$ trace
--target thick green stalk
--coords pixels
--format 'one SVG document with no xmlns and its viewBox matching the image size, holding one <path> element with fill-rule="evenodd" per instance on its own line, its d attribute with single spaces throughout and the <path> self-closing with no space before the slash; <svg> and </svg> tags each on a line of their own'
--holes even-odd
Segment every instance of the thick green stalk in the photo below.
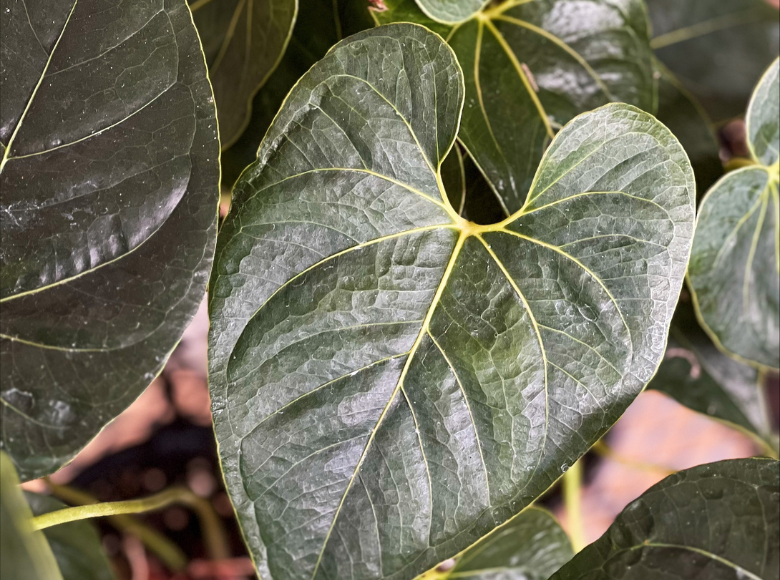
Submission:
<svg viewBox="0 0 780 580">
<path fill-rule="evenodd" d="M 563 476 L 562 480 L 564 501 L 568 526 L 568 531 L 575 553 L 581 551 L 587 544 L 583 525 L 581 505 L 582 485 L 583 474 L 582 469 L 582 460 L 575 463 Z"/>
</svg>

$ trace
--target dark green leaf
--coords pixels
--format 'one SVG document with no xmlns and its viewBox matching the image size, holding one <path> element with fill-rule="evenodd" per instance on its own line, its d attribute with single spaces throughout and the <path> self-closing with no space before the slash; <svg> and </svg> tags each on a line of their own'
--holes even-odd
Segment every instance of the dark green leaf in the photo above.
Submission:
<svg viewBox="0 0 780 580">
<path fill-rule="evenodd" d="M 257 162 L 246 170 L 235 188 L 233 204 L 221 231 L 210 294 L 210 379 L 216 430 L 226 480 L 260 575 L 268 580 L 301 579 L 411 578 L 467 547 L 534 501 L 607 430 L 650 379 L 663 355 L 668 326 L 679 293 L 693 233 L 694 177 L 682 147 L 656 119 L 628 105 L 612 105 L 578 117 L 556 137 L 539 169 L 526 207 L 505 222 L 483 227 L 462 220 L 447 202 L 437 174 L 455 138 L 465 90 L 456 58 L 439 37 L 419 26 L 405 24 L 376 28 L 344 40 L 297 83 L 261 145 Z"/>
<path fill-rule="evenodd" d="M 53 526 L 43 531 L 53 553 L 64 580 L 113 580 L 114 576 L 109 563 L 102 549 L 101 540 L 94 525 L 86 520 Z M 65 508 L 65 504 L 51 497 L 27 492 L 24 496 L 35 516 Z"/>
<path fill-rule="evenodd" d="M 522 206 L 543 153 L 556 131 L 576 115 L 611 101 L 623 101 L 651 112 L 653 105 L 653 70 L 644 5 L 638 0 L 628 0 L 617 4 L 609 0 L 510 0 L 487 10 L 447 31 L 439 30 L 454 50 L 465 76 L 466 100 L 459 137 L 498 195 L 508 216 Z M 382 23 L 400 18 L 427 25 L 426 19 L 406 2 L 399 6 L 392 4 L 388 11 L 375 14 Z"/>
<path fill-rule="evenodd" d="M 463 156 L 459 147 L 455 145 L 442 163 L 441 172 L 442 185 L 447 195 L 449 203 L 459 216 L 463 216 L 464 212 L 466 197 L 466 179 Z"/>
<path fill-rule="evenodd" d="M 475 544 L 459 557 L 455 566 L 449 573 L 440 576 L 441 580 L 546 580 L 575 555 L 566 534 L 551 514 L 543 509 L 531 507 Z"/>
<path fill-rule="evenodd" d="M 763 445 L 776 449 L 776 442 L 770 426 L 761 377 L 756 369 L 738 362 L 720 352 L 697 325 L 692 307 L 681 303 L 678 307 L 670 332 L 669 342 L 665 358 L 648 387 L 666 393 L 682 404 L 698 412 L 731 424 L 745 431 L 760 440 Z"/>
<path fill-rule="evenodd" d="M 702 196 L 724 172 L 719 155 L 719 145 L 707 113 L 703 110 L 697 101 L 662 64 L 656 61 L 658 85 L 658 105 L 655 113 L 659 120 L 667 126 L 678 139 L 686 150 L 693 167 L 697 185 L 697 194 Z"/>
<path fill-rule="evenodd" d="M 31 522 L 33 515 L 19 486 L 19 479 L 13 464 L 5 452 L 0 452 L 0 576 L 4 580 L 63 580 L 52 552 L 42 532 L 34 531 Z"/>
<path fill-rule="evenodd" d="M 5 147 L 0 169 L 0 225 L 3 235 L 0 257 L 0 377 L 2 381 L 2 444 L 26 479 L 56 470 L 138 395 L 159 372 L 202 300 L 213 253 L 219 173 L 215 110 L 197 35 L 185 0 L 131 2 L 118 7 L 96 0 L 25 3 L 14 0 L 2 0 L 3 27 L 0 138 Z"/>
<path fill-rule="evenodd" d="M 224 183 L 232 187 L 242 170 L 255 160 L 260 142 L 287 94 L 300 77 L 335 44 L 345 37 L 371 27 L 373 23 L 368 10 L 368 0 L 322 0 L 300 0 L 298 17 L 290 40 L 281 62 L 254 98 L 252 106 L 252 115 L 246 130 L 236 142 L 222 154 L 222 174 Z"/>
<path fill-rule="evenodd" d="M 393 23 L 402 22 L 408 22 L 420 24 L 443 37 L 446 37 L 448 33 L 452 30 L 452 26 L 435 21 L 422 12 L 414 0 L 382 0 L 382 9 L 372 7 L 369 11 L 377 26 Z"/>
<path fill-rule="evenodd" d="M 766 67 L 776 58 L 780 49 L 780 28 L 777 9 L 770 6 L 769 0 L 647 0 L 653 27 L 652 45 L 657 56 L 705 106 L 717 122 L 743 113 L 752 91 Z"/>
<path fill-rule="evenodd" d="M 626 507 L 603 536 L 578 554 L 550 580 L 687 580 L 697 578 L 712 580 L 775 580 L 780 574 L 778 544 L 780 540 L 780 463 L 769 459 L 752 458 L 724 461 L 695 467 L 667 477 Z"/>
<path fill-rule="evenodd" d="M 218 110 L 220 136 L 223 148 L 227 148 L 239 138 L 249 122 L 254 95 L 269 77 L 281 59 L 291 35 L 298 7 L 297 0 L 189 0 L 195 23 L 202 41 Z"/>
<path fill-rule="evenodd" d="M 767 72 L 755 93 L 748 111 L 747 128 L 749 142 L 756 164 L 727 174 L 708 192 L 701 205 L 689 272 L 696 307 L 704 328 L 721 348 L 753 364 L 774 368 L 780 364 L 780 203 L 778 199 L 778 152 L 780 148 L 780 87 L 778 83 L 779 60 Z"/>
</svg>

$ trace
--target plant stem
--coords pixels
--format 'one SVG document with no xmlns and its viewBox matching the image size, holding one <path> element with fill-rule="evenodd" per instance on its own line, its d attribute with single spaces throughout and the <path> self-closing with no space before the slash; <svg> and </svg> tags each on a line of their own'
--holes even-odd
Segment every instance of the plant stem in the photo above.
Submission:
<svg viewBox="0 0 780 580">
<path fill-rule="evenodd" d="M 582 520 L 581 501 L 583 472 L 582 471 L 582 462 L 580 459 L 564 474 L 562 480 L 564 501 L 568 526 L 568 530 L 574 552 L 577 553 L 583 549 L 587 544 Z"/>
<path fill-rule="evenodd" d="M 592 451 L 605 458 L 610 459 L 625 466 L 644 471 L 653 471 L 666 476 L 673 474 L 676 470 L 664 466 L 636 461 L 625 457 L 616 452 L 606 444 L 603 440 L 599 440 L 592 448 Z"/>
</svg>

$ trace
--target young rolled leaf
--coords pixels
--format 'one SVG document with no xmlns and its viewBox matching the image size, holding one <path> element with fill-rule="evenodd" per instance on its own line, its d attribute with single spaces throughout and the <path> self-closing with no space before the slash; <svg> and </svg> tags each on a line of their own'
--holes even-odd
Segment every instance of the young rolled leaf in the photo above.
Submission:
<svg viewBox="0 0 780 580">
<path fill-rule="evenodd" d="M 213 99 L 196 31 L 184 0 L 120 3 L 95 1 L 25 3 L 3 0 L 2 103 L 0 110 L 0 224 L 4 238 L 0 254 L 0 357 L 2 444 L 26 479 L 56 470 L 139 394 L 161 369 L 203 297 L 213 255 L 219 180 L 219 155 Z"/>
<path fill-rule="evenodd" d="M 281 59 L 291 35 L 298 7 L 297 0 L 189 0 L 195 23 L 202 41 L 218 111 L 220 135 L 222 146 L 225 150 L 240 137 L 249 122 L 254 95 L 269 77 Z"/>
<path fill-rule="evenodd" d="M 780 27 L 778 9 L 769 0 L 647 0 L 653 31 L 652 46 L 656 55 L 671 71 L 702 103 L 716 121 L 723 121 L 742 114 L 754 88 L 766 67 L 776 58 L 780 49 Z"/>
<path fill-rule="evenodd" d="M 64 580 L 113 580 L 115 577 L 102 547 L 101 539 L 95 527 L 91 522 L 84 520 L 53 526 L 44 530 L 43 533 L 51 549 Z M 24 496 L 35 516 L 65 508 L 65 504 L 49 496 L 26 492 Z"/>
<path fill-rule="evenodd" d="M 458 557 L 455 566 L 446 573 L 433 575 L 431 579 L 443 580 L 548 580 L 552 574 L 572 558 L 574 554 L 569 538 L 552 515 L 545 510 L 531 507 L 475 544 Z"/>
<path fill-rule="evenodd" d="M 19 479 L 14 466 L 7 454 L 0 450 L 0 576 L 5 580 L 63 580 L 53 553 L 42 532 L 34 530 L 32 526 L 32 513 L 19 486 Z"/>
<path fill-rule="evenodd" d="M 300 77 L 334 45 L 345 37 L 373 26 L 373 22 L 369 13 L 367 0 L 309 0 L 299 0 L 299 16 L 296 20 L 291 39 L 279 64 L 253 99 L 251 116 L 246 129 L 237 141 L 222 153 L 222 178 L 227 187 L 232 187 L 241 172 L 256 159 L 257 151 L 261 141 L 287 94 Z"/>
<path fill-rule="evenodd" d="M 464 220 L 448 205 L 438 172 L 455 139 L 464 96 L 463 77 L 453 53 L 439 37 L 419 26 L 399 23 L 364 32 L 338 43 L 293 89 L 262 143 L 257 160 L 236 184 L 233 203 L 220 234 L 210 290 L 210 376 L 215 426 L 227 485 L 261 576 L 270 579 L 410 578 L 461 551 L 530 504 L 605 432 L 650 379 L 661 359 L 689 253 L 693 228 L 694 180 L 686 155 L 672 134 L 652 117 L 628 105 L 611 105 L 576 118 L 556 137 L 543 160 L 524 208 L 503 223 L 482 227 Z"/>
<path fill-rule="evenodd" d="M 754 368 L 739 362 L 719 351 L 698 326 L 691 308 L 680 304 L 671 328 L 669 342 L 665 358 L 648 387 L 665 393 L 690 409 L 731 425 L 749 434 L 773 453 L 777 453 L 777 437 L 772 431 L 768 415 L 761 373 Z"/>
<path fill-rule="evenodd" d="M 775 60 L 756 89 L 747 114 L 747 132 L 751 153 L 756 164 L 727 174 L 712 187 L 701 204 L 689 271 L 690 282 L 698 315 L 705 329 L 720 348 L 754 365 L 777 368 L 780 363 L 780 205 L 778 201 L 778 152 L 780 148 L 780 87 L 778 83 L 779 60 Z"/>
<path fill-rule="evenodd" d="M 780 462 L 761 458 L 750 458 L 724 461 L 698 466 L 667 477 L 626 507 L 603 536 L 580 552 L 549 580 L 594 580 L 598 579 L 627 580 L 687 580 L 693 578 L 706 578 L 710 580 L 772 580 L 780 576 L 780 567 L 777 547 L 780 540 Z"/>
</svg>

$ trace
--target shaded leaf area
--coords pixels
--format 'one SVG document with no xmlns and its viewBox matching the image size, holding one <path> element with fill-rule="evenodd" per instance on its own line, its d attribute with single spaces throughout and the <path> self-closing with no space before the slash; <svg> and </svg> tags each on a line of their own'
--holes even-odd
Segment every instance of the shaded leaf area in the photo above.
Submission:
<svg viewBox="0 0 780 580">
<path fill-rule="evenodd" d="M 442 184 L 450 205 L 458 215 L 465 217 L 465 206 L 467 194 L 467 180 L 466 171 L 464 163 L 464 156 L 459 146 L 456 144 L 452 148 L 442 163 L 440 172 Z M 492 221 L 500 221 L 500 219 Z"/>
<path fill-rule="evenodd" d="M 567 535 L 550 513 L 542 509 L 531 507 L 469 548 L 458 558 L 455 566 L 448 572 L 433 577 L 438 579 L 481 580 L 546 580 L 575 555 Z"/>
<path fill-rule="evenodd" d="M 31 522 L 33 515 L 19 485 L 19 479 L 12 461 L 5 452 L 0 452 L 0 575 L 5 580 L 63 580 L 51 549 L 42 532 L 33 530 Z"/>
<path fill-rule="evenodd" d="M 559 571 L 550 580 L 601 579 L 620 579 L 665 580 L 699 578 L 714 580 L 770 580 L 780 575 L 780 559 L 776 548 L 780 539 L 780 464 L 776 461 L 758 458 L 725 461 L 698 466 L 667 477 L 626 507 L 602 537 L 584 549 Z"/>
<path fill-rule="evenodd" d="M 459 137 L 498 195 L 507 216 L 523 205 L 537 166 L 556 131 L 576 115 L 611 101 L 627 102 L 649 111 L 653 108 L 653 70 L 645 9 L 640 1 L 629 0 L 620 4 L 601 0 L 509 0 L 447 30 L 440 26 L 432 29 L 444 36 L 455 52 L 465 77 L 466 99 Z M 413 0 L 387 1 L 388 11 L 373 13 L 377 22 L 410 21 L 428 26 L 429 18 L 414 9 Z"/>
<path fill-rule="evenodd" d="M 709 117 L 693 95 L 660 63 L 656 61 L 658 84 L 658 100 L 655 114 L 661 122 L 665 124 L 679 140 L 685 149 L 693 166 L 697 187 L 697 198 L 703 197 L 705 193 L 723 174 L 723 167 L 719 155 L 719 145 Z"/>
<path fill-rule="evenodd" d="M 258 90 L 266 81 L 282 58 L 291 35 L 298 7 L 297 0 L 189 0 L 191 10 L 205 53 L 218 111 L 220 136 L 222 147 L 227 148 L 237 140 L 247 127 L 252 111 L 252 100 Z"/>
<path fill-rule="evenodd" d="M 717 182 L 707 194 L 701 205 L 689 272 L 697 312 L 703 325 L 717 345 L 740 358 L 758 366 L 777 368 L 780 360 L 780 203 L 778 193 L 778 153 L 780 146 L 780 90 L 778 83 L 779 61 L 775 60 L 756 89 L 747 114 L 747 132 L 751 153 L 756 164 L 730 173 Z"/>
<path fill-rule="evenodd" d="M 3 0 L 2 91 L 0 130 L 3 157 L 0 166 L 0 224 L 3 234 L 0 281 L 0 377 L 2 381 L 2 444 L 26 480 L 51 472 L 67 461 L 110 420 L 132 402 L 160 370 L 202 301 L 213 254 L 219 174 L 216 115 L 198 38 L 185 1 L 169 0 L 109 6 L 95 0 L 25 5 L 14 0 Z"/>
<path fill-rule="evenodd" d="M 241 172 L 256 159 L 258 149 L 261 141 L 287 94 L 300 77 L 334 45 L 345 37 L 371 27 L 374 23 L 368 13 L 368 0 L 300 0 L 298 18 L 281 62 L 254 98 L 252 104 L 252 115 L 246 130 L 222 155 L 222 178 L 225 185 L 232 187 Z"/>
<path fill-rule="evenodd" d="M 650 379 L 661 359 L 693 236 L 694 181 L 685 153 L 671 133 L 652 117 L 628 105 L 611 105 L 577 118 L 556 137 L 538 171 L 525 208 L 504 223 L 482 226 L 463 220 L 448 203 L 440 181 L 441 164 L 453 146 L 466 88 L 455 56 L 439 37 L 414 24 L 378 27 L 340 42 L 295 85 L 261 146 L 257 160 L 240 178 L 220 236 L 210 291 L 210 379 L 215 426 L 228 488 L 261 576 L 271 579 L 411 578 L 469 546 L 535 500 L 609 428 Z"/>
<path fill-rule="evenodd" d="M 680 303 L 672 324 L 666 356 L 648 387 L 665 393 L 690 409 L 735 426 L 757 438 L 765 446 L 777 450 L 776 436 L 772 431 L 767 411 L 767 404 L 763 390 L 762 378 L 756 369 L 735 360 L 719 351 L 697 324 L 692 306 Z"/>
<path fill-rule="evenodd" d="M 765 0 L 647 0 L 653 31 L 652 46 L 657 57 L 707 109 L 715 121 L 722 121 L 743 114 L 753 89 L 767 66 L 777 57 L 780 50 L 780 28 L 778 10 Z"/>
<path fill-rule="evenodd" d="M 94 525 L 88 521 L 84 520 L 54 526 L 46 529 L 43 533 L 50 547 L 64 580 L 112 580 L 114 576 L 109 563 L 103 551 L 100 537 Z M 24 498 L 35 516 L 65 508 L 65 504 L 51 497 L 34 493 L 24 492 Z"/>
</svg>

